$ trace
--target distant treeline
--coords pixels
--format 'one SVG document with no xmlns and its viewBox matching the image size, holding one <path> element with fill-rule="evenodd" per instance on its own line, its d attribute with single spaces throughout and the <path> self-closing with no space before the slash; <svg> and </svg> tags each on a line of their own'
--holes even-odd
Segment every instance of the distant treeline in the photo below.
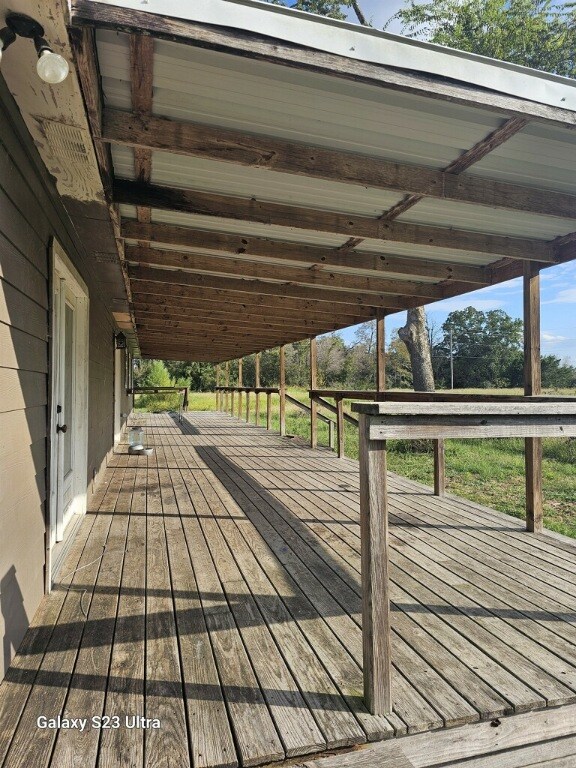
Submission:
<svg viewBox="0 0 576 768">
<path fill-rule="evenodd" d="M 450 360 L 452 355 L 454 388 L 497 388 L 520 387 L 523 383 L 522 321 L 511 317 L 501 309 L 484 312 L 469 308 L 451 313 L 441 327 L 430 327 L 429 331 L 436 386 L 441 389 L 450 387 Z M 318 337 L 318 380 L 320 388 L 371 389 L 375 387 L 375 322 L 357 327 L 352 342 L 346 342 L 338 332 Z M 216 368 L 210 363 L 141 360 L 136 362 L 136 386 L 163 386 L 188 384 L 194 392 L 212 390 L 216 382 Z M 388 388 L 412 388 L 410 359 L 405 345 L 394 331 L 386 350 L 386 374 Z M 288 386 L 309 387 L 309 343 L 304 341 L 286 346 L 286 382 Z M 544 355 L 542 359 L 542 381 L 545 388 L 576 388 L 576 369 L 571 363 L 553 355 Z M 260 358 L 260 384 L 265 387 L 278 385 L 279 349 L 262 351 Z M 243 385 L 255 386 L 255 358 L 251 356 L 243 360 Z M 229 361 L 230 385 L 236 385 L 238 372 L 237 361 Z"/>
</svg>

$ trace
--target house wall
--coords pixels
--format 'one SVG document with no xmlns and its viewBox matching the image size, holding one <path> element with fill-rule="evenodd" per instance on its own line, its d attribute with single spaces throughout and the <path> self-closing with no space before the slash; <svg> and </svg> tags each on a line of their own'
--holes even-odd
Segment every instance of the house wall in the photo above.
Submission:
<svg viewBox="0 0 576 768">
<path fill-rule="evenodd" d="M 90 303 L 89 342 L 89 424 L 87 481 L 90 488 L 93 479 L 104 466 L 113 442 L 113 340 L 114 326 L 112 316 L 102 301 L 91 266 L 66 212 L 25 128 L 13 100 L 0 75 L 0 636 L 4 639 L 0 662 L 0 680 L 19 644 L 44 592 L 45 533 L 47 488 L 48 440 L 50 247 L 52 238 L 56 237 L 88 286 Z"/>
</svg>

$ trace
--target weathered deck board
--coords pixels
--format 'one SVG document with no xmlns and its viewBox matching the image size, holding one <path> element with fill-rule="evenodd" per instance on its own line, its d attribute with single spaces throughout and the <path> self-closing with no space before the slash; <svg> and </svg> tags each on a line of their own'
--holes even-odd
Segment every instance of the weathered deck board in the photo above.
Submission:
<svg viewBox="0 0 576 768">
<path fill-rule="evenodd" d="M 63 567 L 61 582 L 43 603 L 0 691 L 0 767 L 66 766 L 231 768 L 266 763 L 334 748 L 414 733 L 409 761 L 426 766 L 426 731 L 453 728 L 505 716 L 563 704 L 556 712 L 572 712 L 576 688 L 576 546 L 562 539 L 524 533 L 518 521 L 449 495 L 439 500 L 419 484 L 390 475 L 394 712 L 387 717 L 372 717 L 363 705 L 358 464 L 216 413 L 197 413 L 178 418 L 167 414 L 147 416 L 146 440 L 157 449 L 151 458 L 128 456 L 121 445 L 91 502 L 90 511 Z M 36 729 L 37 716 L 121 716 L 121 728 L 85 732 Z M 124 716 L 143 715 L 161 720 L 160 730 L 124 728 Z M 570 740 L 564 739 L 549 756 L 560 766 L 571 764 Z M 488 766 L 480 752 L 467 754 L 466 766 Z M 500 767 L 521 768 L 510 755 L 522 753 L 517 742 Z"/>
</svg>

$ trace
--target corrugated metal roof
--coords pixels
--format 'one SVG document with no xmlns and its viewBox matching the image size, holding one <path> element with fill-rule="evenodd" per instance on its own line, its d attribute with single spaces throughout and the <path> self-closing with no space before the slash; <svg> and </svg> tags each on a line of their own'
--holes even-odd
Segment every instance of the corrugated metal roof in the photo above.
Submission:
<svg viewBox="0 0 576 768">
<path fill-rule="evenodd" d="M 400 164 L 442 169 L 502 125 L 506 117 L 483 108 L 444 101 L 272 63 L 155 39 L 153 80 L 154 94 L 152 109 L 155 115 L 337 150 L 391 160 Z M 299 175 L 162 151 L 152 152 L 152 184 L 300 207 L 377 218 L 404 198 L 404 193 Z M 543 123 L 531 123 L 471 168 L 469 175 L 576 194 L 576 132 Z M 546 241 L 576 231 L 576 208 L 572 219 L 425 197 L 397 219 L 401 222 Z M 152 209 L 151 222 L 332 248 L 346 244 L 348 236 L 314 230 L 254 223 L 240 220 Z M 106 106 L 129 111 L 131 107 L 129 37 L 124 34 L 98 30 L 97 40 Z M 471 266 L 487 266 L 500 260 L 502 255 L 364 238 L 357 246 L 360 251 Z M 111 153 L 117 178 L 135 179 L 133 149 L 114 145 Z M 239 255 L 242 260 L 302 266 L 301 262 L 257 256 Z M 429 284 L 441 280 L 396 272 L 388 276 Z M 164 247 L 223 257 L 218 249 Z M 121 216 L 135 219 L 136 208 L 122 204 Z M 367 274 L 350 266 L 334 272 Z M 515 75 L 541 80 L 528 72 L 515 70 Z M 224 275 L 216 268 L 203 274 Z M 553 87 L 569 87 L 555 79 Z M 495 80 L 494 89 L 504 87 Z"/>
<path fill-rule="evenodd" d="M 101 2 L 174 18 L 249 31 L 356 60 L 414 70 L 457 80 L 525 98 L 527 93 L 534 101 L 576 110 L 576 83 L 569 79 L 486 57 L 388 33 L 377 29 L 352 24 L 251 0 L 177 0 L 123 0 L 101 0 Z"/>
</svg>

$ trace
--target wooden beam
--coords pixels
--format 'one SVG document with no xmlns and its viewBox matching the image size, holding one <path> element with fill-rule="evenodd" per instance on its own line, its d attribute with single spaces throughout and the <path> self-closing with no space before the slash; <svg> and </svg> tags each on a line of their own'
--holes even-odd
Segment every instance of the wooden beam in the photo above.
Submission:
<svg viewBox="0 0 576 768">
<path fill-rule="evenodd" d="M 383 315 L 376 319 L 376 392 L 382 392 L 386 390 L 385 360 L 385 319 Z"/>
<path fill-rule="evenodd" d="M 525 238 L 516 238 L 448 228 L 408 223 L 301 207 L 238 197 L 231 197 L 186 189 L 143 184 L 123 179 L 114 183 L 114 197 L 117 202 L 132 205 L 144 205 L 159 209 L 241 221 L 293 227 L 304 230 L 327 232 L 356 237 L 423 245 L 440 248 L 473 251 L 485 254 L 555 263 L 555 248 L 545 241 Z"/>
<path fill-rule="evenodd" d="M 285 437 L 286 433 L 286 371 L 285 348 L 282 344 L 279 350 L 279 396 L 280 400 L 279 409 L 280 435 Z"/>
<path fill-rule="evenodd" d="M 339 458 L 343 458 L 345 455 L 345 427 L 344 418 L 343 397 L 336 397 L 335 400 L 336 405 L 337 427 L 337 454 Z"/>
<path fill-rule="evenodd" d="M 364 697 L 366 706 L 373 715 L 384 715 L 392 712 L 392 689 L 390 599 L 389 576 L 386 442 L 370 439 L 370 418 L 361 413 L 359 423 L 360 507 L 361 558 L 362 614 Z"/>
<path fill-rule="evenodd" d="M 173 321 L 184 321 L 188 319 L 207 319 L 235 324 L 260 324 L 264 327 L 272 328 L 277 327 L 284 328 L 287 322 L 303 330 L 319 328 L 334 324 L 334 328 L 341 327 L 346 327 L 354 324 L 354 316 L 339 317 L 340 322 L 335 324 L 333 314 L 313 313 L 304 317 L 296 314 L 292 311 L 288 310 L 282 314 L 276 314 L 272 308 L 265 307 L 265 312 L 246 311 L 241 309 L 235 304 L 215 310 L 213 302 L 204 304 L 191 302 L 187 305 L 162 303 L 158 305 L 141 301 L 134 297 L 137 317 L 142 318 L 148 317 Z M 362 322 L 366 319 L 358 316 L 356 322 Z"/>
<path fill-rule="evenodd" d="M 166 328 L 173 328 L 192 329 L 205 326 L 214 327 L 227 327 L 232 331 L 245 329 L 250 330 L 282 333 L 285 335 L 287 323 L 285 319 L 278 322 L 268 322 L 258 317 L 251 320 L 244 315 L 238 316 L 231 313 L 216 314 L 190 311 L 191 312 L 183 314 L 146 312 L 139 307 L 136 314 L 138 325 L 146 326 L 151 324 Z M 334 330 L 347 327 L 348 323 L 306 323 L 295 318 L 293 322 L 289 320 L 291 330 L 295 333 L 302 333 L 304 337 L 317 335 L 329 326 Z"/>
<path fill-rule="evenodd" d="M 327 302 L 333 304 L 351 304 L 360 307 L 395 308 L 404 309 L 417 303 L 425 303 L 421 300 L 415 301 L 408 298 L 402 301 L 392 295 L 355 292 L 269 282 L 261 280 L 204 275 L 176 270 L 166 270 L 137 266 L 129 267 L 131 281 L 141 280 L 167 285 L 182 285 L 199 288 L 206 287 L 250 293 L 254 293 L 305 299 L 312 299 L 318 302 Z"/>
<path fill-rule="evenodd" d="M 541 394 L 541 361 L 540 338 L 541 332 L 540 309 L 540 280 L 538 268 L 530 264 L 525 264 L 523 286 L 524 328 L 524 393 L 530 396 Z M 542 439 L 538 437 L 528 437 L 525 441 L 526 520 L 527 531 L 539 533 L 543 530 L 542 454 Z"/>
<path fill-rule="evenodd" d="M 317 387 L 318 371 L 318 363 L 317 356 L 318 354 L 316 338 L 311 338 L 309 342 L 309 371 L 310 389 L 314 391 Z M 316 448 L 318 440 L 317 435 L 318 411 L 317 402 L 313 399 L 310 400 L 310 442 L 312 450 Z"/>
<path fill-rule="evenodd" d="M 232 254 L 242 254 L 328 267 L 339 267 L 395 274 L 468 282 L 480 285 L 488 285 L 491 281 L 489 270 L 484 267 L 462 265 L 428 259 L 358 251 L 354 248 L 327 248 L 267 238 L 216 232 L 160 223 L 142 224 L 132 219 L 122 219 L 122 233 L 125 238 L 157 244 L 177 245 L 187 248 L 200 248 Z"/>
<path fill-rule="evenodd" d="M 244 292 L 214 288 L 191 289 L 186 286 L 165 284 L 153 281 L 134 280 L 134 299 L 136 303 L 152 303 L 164 312 L 172 307 L 185 309 L 205 305 L 211 309 L 217 304 L 221 309 L 230 305 L 232 310 L 241 313 L 245 311 L 256 314 L 275 314 L 279 317 L 285 316 L 289 319 L 294 318 L 294 310 L 310 319 L 325 320 L 327 315 L 333 317 L 333 307 L 329 304 L 311 299 L 280 296 L 273 296 L 257 293 L 248 294 Z M 378 308 L 339 303 L 338 314 L 347 319 L 352 318 L 348 324 L 359 323 L 376 316 Z"/>
<path fill-rule="evenodd" d="M 366 83 L 387 89 L 416 94 L 427 98 L 461 104 L 507 116 L 518 115 L 570 127 L 576 126 L 576 115 L 569 109 L 541 104 L 526 98 L 511 96 L 470 84 L 460 83 L 443 77 L 356 60 L 348 57 L 328 53 L 244 30 L 212 26 L 131 9 L 126 9 L 90 0 L 72 0 L 71 21 L 73 26 L 89 25 L 128 32 L 144 32 L 158 38 L 171 40 L 179 43 L 274 63 L 283 66 L 326 74 L 331 77 Z"/>
<path fill-rule="evenodd" d="M 464 152 L 456 159 L 443 169 L 445 173 L 457 175 L 468 169 L 525 127 L 528 121 L 525 117 L 511 117 L 486 137 Z M 383 218 L 390 221 L 398 217 L 426 197 L 421 194 L 408 194 L 403 199 L 384 214 Z"/>
<path fill-rule="evenodd" d="M 291 267 L 255 262 L 229 257 L 209 256 L 148 247 L 129 246 L 125 248 L 126 258 L 129 262 L 147 266 L 175 267 L 195 273 L 216 273 L 234 278 L 247 277 L 260 280 L 274 280 L 299 285 L 319 286 L 325 288 L 342 288 L 370 293 L 386 293 L 431 299 L 443 298 L 443 288 L 433 284 L 360 275 L 300 267 Z"/>
<path fill-rule="evenodd" d="M 255 358 L 255 387 L 258 388 L 260 387 L 260 353 L 256 353 Z M 256 391 L 255 400 L 255 425 L 259 427 L 260 407 L 260 393 Z"/>
<path fill-rule="evenodd" d="M 152 37 L 135 33 L 130 35 L 130 61 L 131 83 L 131 96 L 133 113 L 144 119 L 152 113 L 153 90 L 154 42 Z M 139 182 L 150 183 L 152 170 L 152 150 L 144 147 L 134 147 L 134 165 L 135 177 Z M 136 210 L 138 222 L 147 223 L 151 222 L 151 211 L 149 207 L 139 207 Z"/>
<path fill-rule="evenodd" d="M 257 135 L 215 126 L 179 121 L 163 117 L 130 113 L 106 108 L 103 123 L 103 139 L 112 143 L 148 150 L 155 150 L 261 168 L 314 178 L 462 203 L 470 203 L 508 210 L 521 211 L 564 218 L 576 218 L 576 197 L 566 193 L 527 187 L 478 176 L 462 174 L 463 170 L 496 146 L 525 125 L 526 121 L 515 119 L 512 128 L 477 146 L 475 153 L 459 158 L 449 165 L 446 172 L 416 165 L 404 165 L 381 158 L 297 143 L 274 137 Z"/>
</svg>

